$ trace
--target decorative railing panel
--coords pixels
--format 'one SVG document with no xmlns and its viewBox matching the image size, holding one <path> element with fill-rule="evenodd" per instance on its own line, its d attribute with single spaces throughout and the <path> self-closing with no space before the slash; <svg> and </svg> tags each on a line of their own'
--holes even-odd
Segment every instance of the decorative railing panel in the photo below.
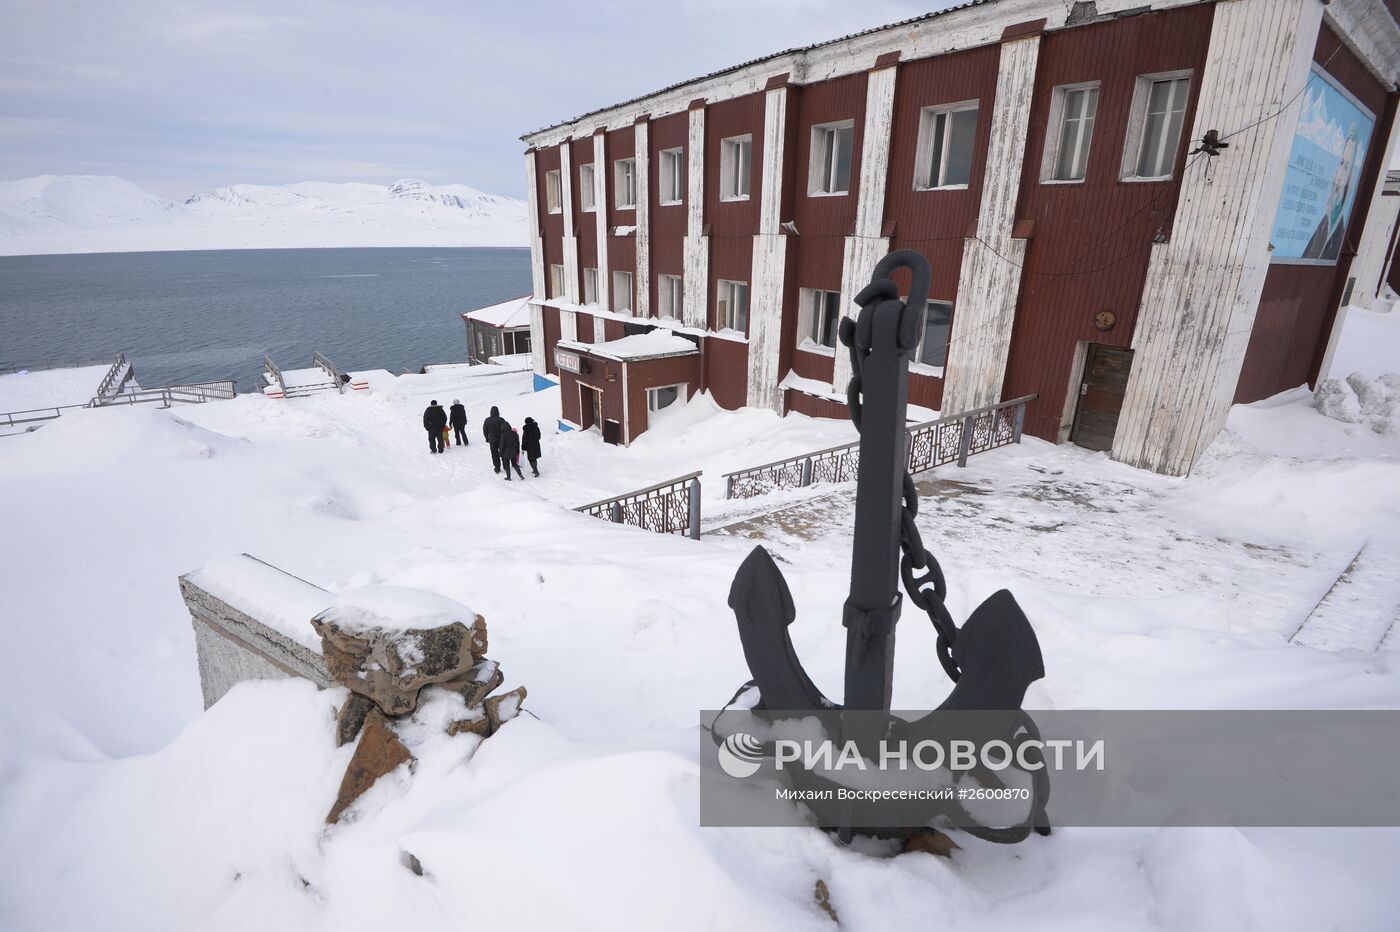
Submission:
<svg viewBox="0 0 1400 932">
<path fill-rule="evenodd" d="M 653 486 L 579 507 L 575 510 L 613 523 L 624 524 L 659 533 L 679 533 L 698 540 L 700 533 L 700 516 L 701 472 L 697 471 Z"/>
<path fill-rule="evenodd" d="M 913 475 L 952 462 L 964 467 L 969 456 L 1020 441 L 1026 405 L 1037 396 L 1030 395 L 977 410 L 913 426 L 907 430 L 908 469 Z M 859 466 L 859 442 L 725 474 L 726 499 L 753 497 L 777 490 L 803 487 L 818 483 L 836 483 L 856 480 Z"/>
</svg>

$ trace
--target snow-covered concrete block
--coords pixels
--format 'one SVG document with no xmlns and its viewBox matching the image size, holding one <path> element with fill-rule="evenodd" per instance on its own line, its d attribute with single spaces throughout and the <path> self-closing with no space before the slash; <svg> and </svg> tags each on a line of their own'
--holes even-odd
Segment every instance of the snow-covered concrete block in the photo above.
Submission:
<svg viewBox="0 0 1400 932">
<path fill-rule="evenodd" d="M 319 650 L 319 641 L 310 625 L 311 618 L 332 601 L 331 593 L 245 554 L 221 559 L 178 579 L 194 628 L 204 708 L 212 706 L 236 684 L 247 680 L 303 677 L 324 688 L 334 685 Z"/>
</svg>

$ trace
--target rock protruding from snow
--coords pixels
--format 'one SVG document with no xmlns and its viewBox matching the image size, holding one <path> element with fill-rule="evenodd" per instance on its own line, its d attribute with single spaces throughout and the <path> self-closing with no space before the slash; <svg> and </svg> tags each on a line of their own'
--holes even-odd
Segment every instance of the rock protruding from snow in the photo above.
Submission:
<svg viewBox="0 0 1400 932">
<path fill-rule="evenodd" d="M 394 716 L 414 711 L 422 687 L 461 679 L 484 658 L 487 645 L 485 620 L 463 604 L 432 593 L 397 587 L 370 586 L 346 591 L 311 621 L 322 640 L 322 649 L 330 676 L 353 692 L 371 699 L 383 713 Z"/>
<path fill-rule="evenodd" d="M 393 771 L 403 764 L 412 760 L 411 754 L 391 728 L 383 715 L 375 708 L 369 712 L 359 737 L 359 741 L 345 773 L 335 801 L 326 818 L 326 823 L 335 823 L 349 806 L 362 795 L 381 777 Z"/>
<path fill-rule="evenodd" d="M 1346 423 L 1364 424 L 1379 434 L 1400 434 L 1400 373 L 1388 373 L 1373 379 L 1361 372 L 1354 372 L 1344 380 L 1328 379 L 1320 382 L 1315 392 L 1315 404 L 1319 411 L 1327 417 Z"/>
</svg>

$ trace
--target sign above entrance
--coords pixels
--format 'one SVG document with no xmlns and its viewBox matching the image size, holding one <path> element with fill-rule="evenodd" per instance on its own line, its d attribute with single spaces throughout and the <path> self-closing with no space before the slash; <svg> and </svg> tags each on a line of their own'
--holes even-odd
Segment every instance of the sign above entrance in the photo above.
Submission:
<svg viewBox="0 0 1400 932">
<path fill-rule="evenodd" d="M 571 353 L 556 349 L 555 358 L 556 363 L 559 368 L 565 370 L 575 373 L 579 373 L 581 368 L 580 358 L 577 354 Z"/>
</svg>

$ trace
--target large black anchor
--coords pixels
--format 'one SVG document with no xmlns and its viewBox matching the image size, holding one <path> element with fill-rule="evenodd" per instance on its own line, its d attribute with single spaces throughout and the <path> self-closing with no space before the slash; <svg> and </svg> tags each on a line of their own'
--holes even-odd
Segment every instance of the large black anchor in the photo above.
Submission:
<svg viewBox="0 0 1400 932">
<path fill-rule="evenodd" d="M 956 710 L 1000 710 L 998 728 L 1013 747 L 1039 736 L 1032 720 L 1020 708 L 1029 684 L 1045 675 L 1041 653 L 1033 628 L 1010 592 L 1001 589 L 986 599 L 959 630 L 945 606 L 947 585 L 937 559 L 924 547 L 916 522 L 918 494 L 907 468 L 908 371 L 913 352 L 922 339 L 930 272 L 927 260 L 917 252 L 903 249 L 886 255 L 856 299 L 861 308 L 858 320 L 843 319 L 839 339 L 849 350 L 853 373 L 848 389 L 849 413 L 861 436 L 850 588 L 842 619 L 847 632 L 843 707 L 829 700 L 805 674 L 787 631 L 797 613 L 783 574 L 763 546 L 756 547 L 738 569 L 728 599 L 736 615 L 744 653 L 758 691 L 756 710 L 834 712 L 841 709 L 890 711 L 896 626 L 901 612 L 900 578 L 911 601 L 928 614 L 936 630 L 939 659 L 955 687 L 933 713 L 913 721 L 877 717 L 886 735 L 916 740 L 933 735 L 946 736 L 956 716 L 940 714 Z M 1044 807 L 1050 785 L 1042 768 L 1031 775 L 1035 789 L 1028 819 L 1011 827 L 978 826 L 957 804 L 933 807 L 929 814 L 953 814 L 967 831 L 993 841 L 1020 841 L 1033 829 L 1048 835 Z M 890 276 L 898 268 L 909 268 L 913 278 L 907 304 Z M 846 813 L 840 824 L 842 838 L 848 840 L 860 817 Z M 867 733 L 846 736 L 864 743 L 881 736 Z"/>
</svg>

